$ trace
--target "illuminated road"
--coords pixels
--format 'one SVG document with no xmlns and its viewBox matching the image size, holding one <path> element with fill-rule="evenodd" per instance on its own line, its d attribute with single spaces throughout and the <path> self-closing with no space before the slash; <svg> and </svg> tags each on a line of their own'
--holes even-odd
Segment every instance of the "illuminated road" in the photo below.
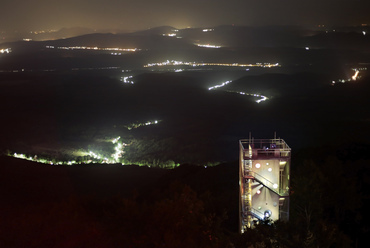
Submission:
<svg viewBox="0 0 370 248">
<path fill-rule="evenodd" d="M 236 93 L 238 94 L 251 96 L 255 97 L 259 97 L 261 99 L 256 100 L 257 103 L 268 100 L 269 98 L 263 95 L 251 93 L 242 92 L 232 91 L 227 91 L 229 92 Z M 217 85 L 213 86 L 207 89 L 210 90 L 214 90 L 220 88 L 221 88 L 232 82 L 233 81 L 227 81 Z"/>
</svg>

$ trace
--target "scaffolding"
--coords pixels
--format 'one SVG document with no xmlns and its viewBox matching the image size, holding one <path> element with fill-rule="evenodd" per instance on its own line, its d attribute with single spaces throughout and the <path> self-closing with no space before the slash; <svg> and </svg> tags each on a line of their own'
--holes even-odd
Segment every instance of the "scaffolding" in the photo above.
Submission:
<svg viewBox="0 0 370 248">
<path fill-rule="evenodd" d="M 239 229 L 241 233 L 245 232 L 247 228 L 252 228 L 258 222 L 267 220 L 271 222 L 279 220 L 284 221 L 289 221 L 289 200 L 290 178 L 290 171 L 291 149 L 283 139 L 258 139 L 250 138 L 239 141 L 240 152 L 239 167 L 239 183 L 240 187 L 239 210 L 240 214 L 239 219 Z"/>
</svg>

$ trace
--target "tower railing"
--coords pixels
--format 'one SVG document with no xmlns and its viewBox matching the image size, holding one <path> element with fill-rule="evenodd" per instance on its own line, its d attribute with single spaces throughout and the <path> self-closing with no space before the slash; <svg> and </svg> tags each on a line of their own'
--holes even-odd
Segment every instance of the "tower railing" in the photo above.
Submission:
<svg viewBox="0 0 370 248">
<path fill-rule="evenodd" d="M 244 152 L 243 153 L 244 159 L 254 159 L 263 158 L 267 159 L 280 157 L 281 158 L 289 158 L 290 156 L 291 149 L 286 143 L 283 139 L 253 139 L 249 140 L 243 139 L 245 140 L 240 140 L 240 146 Z"/>
<path fill-rule="evenodd" d="M 247 170 L 246 169 L 244 177 L 250 179 L 254 179 L 258 181 L 258 182 L 262 184 L 266 187 L 280 196 L 288 196 L 288 190 L 282 189 L 276 184 L 270 181 L 264 177 L 253 171 Z M 273 186 L 276 185 L 275 187 Z"/>
<path fill-rule="evenodd" d="M 264 218 L 264 214 L 256 209 L 252 207 L 253 208 L 251 208 L 247 210 L 247 214 L 252 216 L 260 220 L 263 220 Z"/>
<path fill-rule="evenodd" d="M 244 212 L 242 212 L 243 219 L 243 223 L 247 223 L 248 221 L 248 216 L 251 216 L 258 219 L 259 220 L 264 220 L 265 217 L 263 213 L 258 210 L 254 208 L 246 208 L 246 211 Z M 245 216 L 244 214 L 245 212 Z"/>
<path fill-rule="evenodd" d="M 290 148 L 286 142 L 282 139 L 244 139 L 240 140 L 241 145 L 242 144 L 244 149 L 247 149 L 249 145 L 250 145 L 252 149 L 275 149 L 290 150 Z"/>
</svg>

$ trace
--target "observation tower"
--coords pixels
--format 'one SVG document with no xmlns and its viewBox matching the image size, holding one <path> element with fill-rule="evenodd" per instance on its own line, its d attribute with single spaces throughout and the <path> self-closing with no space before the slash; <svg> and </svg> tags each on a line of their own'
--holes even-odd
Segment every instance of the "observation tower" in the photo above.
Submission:
<svg viewBox="0 0 370 248">
<path fill-rule="evenodd" d="M 279 138 L 269 139 L 258 139 L 250 138 L 248 139 L 243 139 L 239 141 L 240 152 L 239 165 L 239 183 L 240 187 L 239 208 L 239 229 L 241 233 L 245 232 L 247 228 L 252 228 L 257 223 L 261 221 L 274 221 L 278 220 L 289 221 L 289 198 L 290 176 L 291 149 L 284 140 Z"/>
</svg>

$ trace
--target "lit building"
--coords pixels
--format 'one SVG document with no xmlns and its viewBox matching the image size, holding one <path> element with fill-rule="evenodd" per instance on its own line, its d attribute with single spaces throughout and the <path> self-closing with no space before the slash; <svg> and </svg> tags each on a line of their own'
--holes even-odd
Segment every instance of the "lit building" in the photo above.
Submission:
<svg viewBox="0 0 370 248">
<path fill-rule="evenodd" d="M 252 138 L 239 141 L 240 150 L 239 169 L 239 183 L 240 187 L 239 210 L 239 229 L 241 233 L 245 232 L 247 228 L 253 228 L 254 224 L 264 220 L 276 221 L 277 220 L 288 221 L 289 217 L 289 198 L 290 176 L 290 171 L 291 149 L 283 139 L 257 139 Z"/>
</svg>

